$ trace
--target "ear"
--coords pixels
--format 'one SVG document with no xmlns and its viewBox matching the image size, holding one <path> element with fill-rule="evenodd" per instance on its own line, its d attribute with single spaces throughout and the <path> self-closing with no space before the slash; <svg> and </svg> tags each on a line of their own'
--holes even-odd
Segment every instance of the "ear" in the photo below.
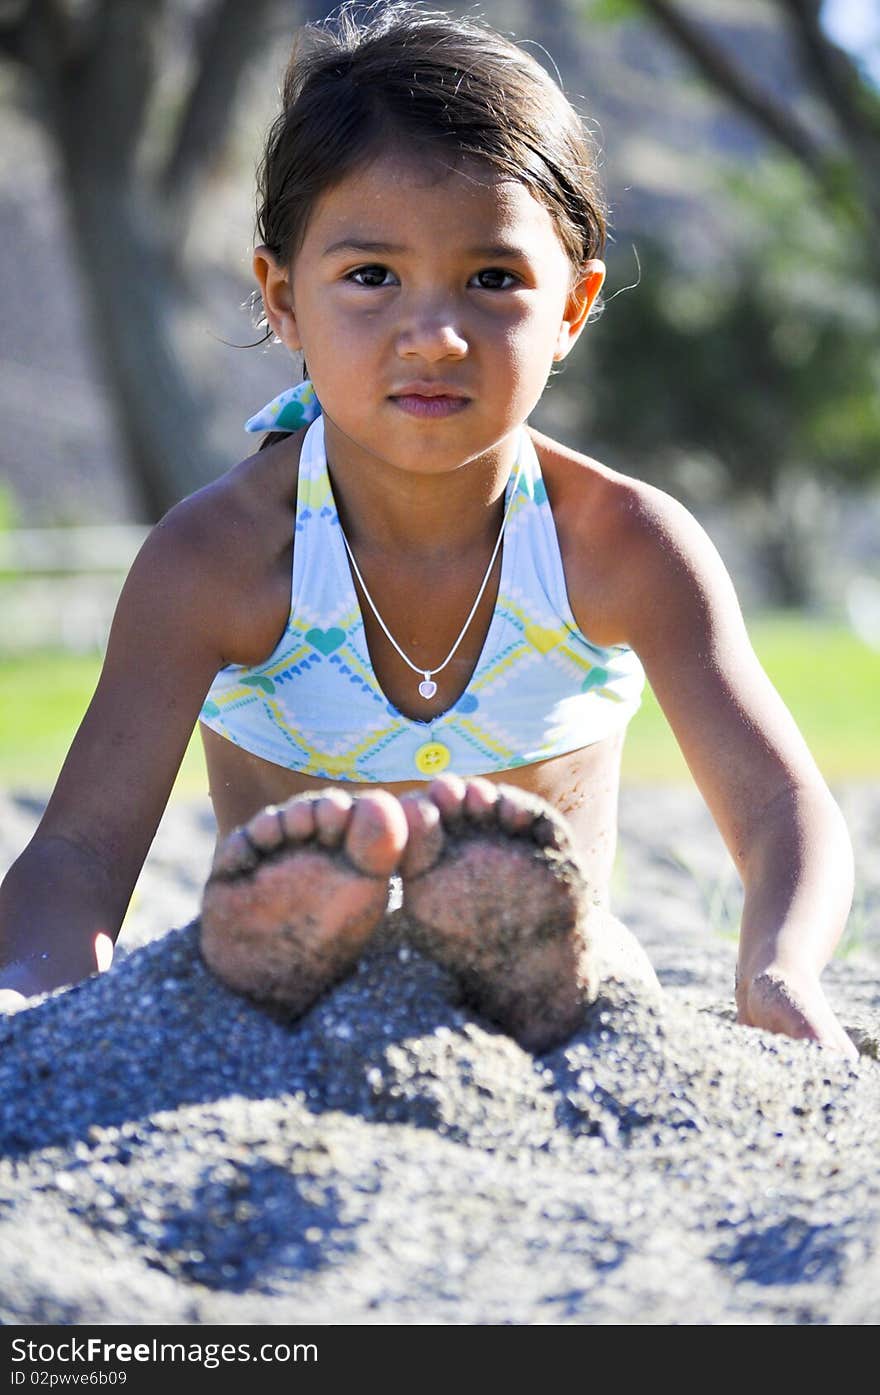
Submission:
<svg viewBox="0 0 880 1395">
<path fill-rule="evenodd" d="M 302 346 L 297 327 L 289 271 L 268 247 L 261 245 L 255 249 L 253 259 L 254 275 L 259 285 L 267 321 L 274 334 L 291 350 L 300 350 Z"/>
<path fill-rule="evenodd" d="M 564 359 L 572 349 L 586 324 L 589 312 L 604 282 L 606 271 L 605 263 L 596 258 L 584 263 L 577 279 L 569 292 L 553 358 L 555 362 Z"/>
</svg>

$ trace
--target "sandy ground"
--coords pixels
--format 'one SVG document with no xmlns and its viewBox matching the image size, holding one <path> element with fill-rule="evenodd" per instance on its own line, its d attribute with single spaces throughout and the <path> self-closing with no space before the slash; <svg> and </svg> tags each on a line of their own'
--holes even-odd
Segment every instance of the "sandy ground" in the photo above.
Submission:
<svg viewBox="0 0 880 1395">
<path fill-rule="evenodd" d="M 192 919 L 212 849 L 212 823 L 205 805 L 174 805 L 156 838 L 111 973 L 0 1021 L 0 1320 L 4 1323 L 370 1323 L 663 1324 L 876 1323 L 880 1315 L 880 1062 L 880 788 L 854 785 L 838 791 L 856 843 L 860 889 L 841 954 L 825 973 L 829 997 L 863 1052 L 855 1067 L 819 1049 L 733 1026 L 732 986 L 739 893 L 724 850 L 697 795 L 689 789 L 628 789 L 623 794 L 615 908 L 645 944 L 665 989 L 663 1008 L 653 1011 L 619 997 L 602 999 L 567 1046 L 537 1059 L 459 1006 L 449 978 L 390 936 L 375 946 L 356 973 L 293 1028 L 278 1024 L 216 983 L 201 964 Z M 39 799 L 0 796 L 0 869 L 23 847 L 39 813 Z"/>
</svg>

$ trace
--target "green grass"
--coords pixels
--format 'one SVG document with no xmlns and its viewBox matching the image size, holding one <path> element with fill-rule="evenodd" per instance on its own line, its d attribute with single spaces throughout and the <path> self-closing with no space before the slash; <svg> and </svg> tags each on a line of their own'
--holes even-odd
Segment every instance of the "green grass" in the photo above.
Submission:
<svg viewBox="0 0 880 1395">
<path fill-rule="evenodd" d="M 831 781 L 880 778 L 880 652 L 869 648 L 843 627 L 786 614 L 758 616 L 749 627 L 759 657 L 797 720 L 826 778 Z M 55 653 L 0 660 L 0 786 L 44 790 L 52 786 L 99 675 L 100 658 Z M 689 780 L 688 770 L 652 693 L 648 692 L 642 709 L 631 725 L 624 757 L 624 779 L 631 783 Z M 179 795 L 206 793 L 207 784 L 198 737 L 191 744 L 174 791 Z"/>
<path fill-rule="evenodd" d="M 0 659 L 0 787 L 48 791 L 53 785 L 97 683 L 101 665 L 100 655 L 79 656 L 61 652 Z M 207 783 L 200 741 L 194 734 L 174 789 L 175 795 L 207 794 Z"/>
<path fill-rule="evenodd" d="M 870 648 L 844 627 L 794 614 L 765 614 L 749 622 L 749 630 L 757 655 L 798 724 L 826 780 L 880 779 L 880 651 Z M 647 690 L 643 707 L 630 726 L 623 762 L 624 779 L 633 782 L 690 779 L 678 746 L 653 694 Z"/>
</svg>

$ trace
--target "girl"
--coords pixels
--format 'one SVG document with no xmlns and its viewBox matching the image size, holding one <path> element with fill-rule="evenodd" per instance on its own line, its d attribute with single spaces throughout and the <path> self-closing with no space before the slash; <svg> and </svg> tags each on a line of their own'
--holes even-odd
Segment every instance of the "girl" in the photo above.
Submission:
<svg viewBox="0 0 880 1395">
<path fill-rule="evenodd" d="M 256 454 L 172 510 L 150 535 L 123 588 L 100 681 L 36 835 L 2 884 L 3 988 L 25 995 L 72 983 L 105 966 L 196 719 L 200 720 L 220 840 L 202 911 L 204 958 L 228 984 L 297 1015 L 351 968 L 385 917 L 389 878 L 402 877 L 406 933 L 455 974 L 476 1006 L 535 1050 L 557 1043 L 576 1027 L 605 974 L 639 972 L 635 950 L 608 910 L 621 744 L 647 674 L 746 885 L 736 990 L 740 1021 L 855 1053 L 820 988 L 820 973 L 843 929 L 852 893 L 852 854 L 842 818 L 790 717 L 753 655 L 729 578 L 705 533 L 675 500 L 527 427 L 554 363 L 564 360 L 585 328 L 602 286 L 605 225 L 592 148 L 571 105 L 532 57 L 479 22 L 394 3 L 306 29 L 287 70 L 283 104 L 261 166 L 255 270 L 270 331 L 308 366 L 308 380 L 251 419 L 252 429 L 275 427 Z"/>
</svg>

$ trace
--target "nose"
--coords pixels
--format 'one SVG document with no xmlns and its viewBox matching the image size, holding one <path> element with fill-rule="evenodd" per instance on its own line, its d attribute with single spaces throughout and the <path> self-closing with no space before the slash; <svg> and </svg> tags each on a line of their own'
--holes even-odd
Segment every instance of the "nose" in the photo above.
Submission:
<svg viewBox="0 0 880 1395">
<path fill-rule="evenodd" d="M 460 359 L 468 353 L 468 342 L 450 309 L 436 306 L 413 310 L 399 330 L 397 348 L 399 356 L 404 359 L 419 358 L 427 362 L 434 362 L 449 358 Z"/>
</svg>

